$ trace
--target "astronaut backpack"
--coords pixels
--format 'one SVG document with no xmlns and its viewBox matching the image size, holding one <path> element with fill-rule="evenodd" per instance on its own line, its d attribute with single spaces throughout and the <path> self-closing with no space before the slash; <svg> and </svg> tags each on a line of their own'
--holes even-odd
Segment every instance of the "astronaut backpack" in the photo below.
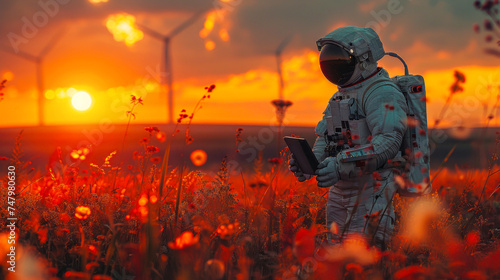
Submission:
<svg viewBox="0 0 500 280">
<path fill-rule="evenodd" d="M 403 94 L 406 100 L 408 109 L 407 116 L 407 128 L 405 132 L 400 150 L 403 159 L 396 157 L 393 161 L 391 165 L 397 168 L 399 163 L 402 173 L 395 176 L 395 182 L 398 186 L 398 193 L 402 196 L 419 196 L 429 194 L 432 190 L 429 173 L 430 165 L 430 151 L 428 142 L 427 125 L 426 94 L 424 80 L 421 75 L 410 75 L 405 61 L 399 55 L 389 52 L 384 54 L 397 58 L 403 63 L 405 70 L 405 75 L 395 76 L 389 79 L 376 82 L 369 87 L 375 89 L 374 84 L 379 82 L 379 86 L 385 85 L 396 86 Z"/>
</svg>

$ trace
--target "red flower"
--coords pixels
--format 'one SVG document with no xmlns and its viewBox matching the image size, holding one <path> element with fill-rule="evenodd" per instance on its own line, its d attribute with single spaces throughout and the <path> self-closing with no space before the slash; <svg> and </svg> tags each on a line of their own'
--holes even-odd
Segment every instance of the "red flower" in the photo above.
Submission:
<svg viewBox="0 0 500 280">
<path fill-rule="evenodd" d="M 356 140 L 360 138 L 359 135 L 355 134 L 354 134 L 351 136 L 353 140 Z"/>
<path fill-rule="evenodd" d="M 149 143 L 149 139 L 147 138 L 142 138 L 139 142 L 140 145 L 147 145 Z"/>
<path fill-rule="evenodd" d="M 490 20 L 486 19 L 484 21 L 484 27 L 486 30 L 490 30 L 490 32 L 493 28 L 492 22 Z M 486 1 L 485 6 L 486 4 L 487 3 L 492 1 Z"/>
<path fill-rule="evenodd" d="M 386 104 L 384 105 L 385 109 L 392 111 L 393 109 L 394 111 L 394 106 L 389 104 Z"/>
<path fill-rule="evenodd" d="M 210 93 L 214 90 L 216 86 L 213 84 L 208 87 L 205 87 L 205 89 L 206 89 L 208 93 Z M 210 95 L 207 97 L 210 98 Z"/>
<path fill-rule="evenodd" d="M 380 181 L 382 180 L 382 177 L 379 172 L 375 171 L 372 175 L 375 180 Z"/>
<path fill-rule="evenodd" d="M 159 157 L 152 157 L 150 160 L 151 162 L 156 163 L 160 163 L 161 162 L 161 158 Z"/>
<path fill-rule="evenodd" d="M 160 151 L 159 150 L 156 146 L 148 146 L 146 150 L 147 150 L 148 153 L 152 154 Z"/>
<path fill-rule="evenodd" d="M 145 127 L 145 130 L 151 134 L 154 132 L 158 133 L 159 131 L 160 130 L 156 127 Z"/>
<path fill-rule="evenodd" d="M 467 234 L 466 238 L 466 242 L 468 247 L 475 247 L 478 242 L 480 241 L 480 237 L 477 232 L 471 232 Z"/>
<path fill-rule="evenodd" d="M 479 33 L 480 29 L 480 27 L 477 23 L 473 25 L 473 28 L 474 32 Z"/>
<path fill-rule="evenodd" d="M 454 74 L 455 77 L 458 83 L 459 82 L 465 83 L 466 79 L 465 75 L 461 72 L 459 71 L 455 71 Z"/>
<path fill-rule="evenodd" d="M 177 119 L 177 123 L 181 123 L 183 119 L 187 118 L 189 116 L 186 114 L 182 114 L 185 112 L 184 108 L 181 112 L 181 114 L 179 114 L 179 118 Z"/>
</svg>

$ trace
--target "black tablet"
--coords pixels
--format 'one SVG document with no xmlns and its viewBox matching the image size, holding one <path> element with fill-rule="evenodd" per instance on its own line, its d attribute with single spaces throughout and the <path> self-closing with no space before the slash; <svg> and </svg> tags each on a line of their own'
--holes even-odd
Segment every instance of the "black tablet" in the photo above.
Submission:
<svg viewBox="0 0 500 280">
<path fill-rule="evenodd" d="M 295 159 L 300 169 L 304 174 L 315 175 L 315 172 L 319 163 L 316 158 L 312 150 L 307 141 L 303 138 L 299 138 L 295 137 L 285 136 L 284 140 L 289 148 Z"/>
</svg>

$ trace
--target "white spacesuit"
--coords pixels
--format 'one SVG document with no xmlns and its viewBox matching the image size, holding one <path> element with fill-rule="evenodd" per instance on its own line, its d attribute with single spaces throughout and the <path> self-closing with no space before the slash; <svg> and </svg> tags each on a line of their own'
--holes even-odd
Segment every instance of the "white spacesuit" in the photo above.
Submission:
<svg viewBox="0 0 500 280">
<path fill-rule="evenodd" d="M 320 52 L 320 64 L 322 72 L 328 80 L 338 86 L 338 91 L 331 98 L 321 120 L 316 127 L 317 138 L 313 150 L 320 163 L 316 172 L 319 187 L 330 187 L 326 212 L 328 229 L 334 221 L 339 229 L 337 239 L 341 239 L 352 233 L 367 233 L 375 245 L 383 249 L 391 237 L 395 218 L 392 203 L 392 198 L 396 188 L 394 181 L 394 172 L 387 160 L 398 160 L 401 156 L 401 144 L 406 128 L 407 105 L 404 96 L 396 85 L 390 81 L 387 71 L 377 66 L 377 61 L 385 55 L 382 43 L 373 29 L 347 26 L 335 30 L 316 42 Z M 300 170 L 292 158 L 290 168 L 301 181 L 308 179 Z M 367 217 L 371 216 L 381 217 L 377 222 L 367 223 Z"/>
</svg>

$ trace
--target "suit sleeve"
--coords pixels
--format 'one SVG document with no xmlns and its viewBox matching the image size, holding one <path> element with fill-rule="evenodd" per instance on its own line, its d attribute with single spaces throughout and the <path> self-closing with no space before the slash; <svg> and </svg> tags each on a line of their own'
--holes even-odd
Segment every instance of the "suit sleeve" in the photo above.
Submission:
<svg viewBox="0 0 500 280">
<path fill-rule="evenodd" d="M 394 158 L 397 154 L 403 141 L 403 137 L 407 127 L 407 117 L 406 113 L 408 109 L 404 95 L 393 87 L 385 85 L 378 88 L 368 95 L 365 103 L 365 111 L 367 124 L 370 130 L 372 137 L 371 143 L 373 144 L 375 154 L 377 155 L 376 160 L 376 169 L 380 168 L 390 159 Z"/>
</svg>

